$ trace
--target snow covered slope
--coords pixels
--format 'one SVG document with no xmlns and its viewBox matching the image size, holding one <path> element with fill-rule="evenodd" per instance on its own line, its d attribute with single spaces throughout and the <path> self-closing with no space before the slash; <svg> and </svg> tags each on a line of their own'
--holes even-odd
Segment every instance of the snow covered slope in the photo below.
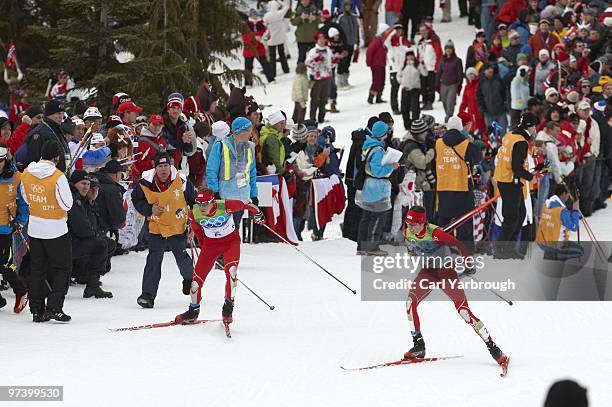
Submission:
<svg viewBox="0 0 612 407">
<path fill-rule="evenodd" d="M 146 252 L 113 258 L 113 271 L 103 279 L 105 288 L 116 295 L 112 300 L 82 299 L 82 286 L 70 289 L 64 310 L 74 318 L 70 324 L 32 324 L 30 314 L 13 315 L 7 307 L 0 311 L 0 385 L 64 385 L 64 401 L 61 406 L 288 406 L 541 406 L 548 386 L 556 379 L 571 377 L 588 387 L 591 406 L 612 406 L 609 384 L 612 303 L 517 302 L 513 307 L 497 302 L 472 302 L 473 312 L 482 319 L 500 347 L 513 358 L 510 373 L 504 380 L 482 342 L 457 314 L 450 302 L 423 303 L 420 313 L 428 352 L 431 356 L 464 355 L 461 359 L 363 372 L 344 372 L 339 366 L 353 367 L 399 359 L 411 345 L 403 302 L 363 302 L 290 248 L 280 244 L 244 245 L 238 276 L 277 308 L 272 312 L 242 287 L 238 288 L 232 340 L 226 340 L 220 323 L 142 331 L 111 333 L 108 328 L 167 321 L 186 309 L 189 298 L 181 294 L 181 279 L 170 253 L 165 258 L 162 281 L 154 309 L 142 310 L 137 304 Z M 327 116 L 338 131 L 338 146 L 349 145 L 350 131 L 389 106 L 370 106 L 365 103 L 370 76 L 363 60 L 352 68 L 351 81 L 355 88 L 339 95 L 340 114 Z M 360 292 L 360 264 L 352 241 L 328 238 L 340 235 L 336 226 L 326 232 L 327 241 L 304 243 L 299 247 Z M 219 270 L 210 273 L 203 295 L 202 318 L 220 318 L 225 278 Z M 282 75 L 273 87 L 251 89 L 258 101 L 291 111 L 290 93 L 291 75 Z M 435 26 L 443 42 L 452 37 L 462 58 L 474 32 L 463 19 Z M 589 221 L 601 240 L 612 240 L 611 209 L 597 212 Z M 435 114 L 441 120 L 442 109 L 437 102 Z M 13 301 L 12 293 L 5 291 L 8 300 Z"/>
</svg>

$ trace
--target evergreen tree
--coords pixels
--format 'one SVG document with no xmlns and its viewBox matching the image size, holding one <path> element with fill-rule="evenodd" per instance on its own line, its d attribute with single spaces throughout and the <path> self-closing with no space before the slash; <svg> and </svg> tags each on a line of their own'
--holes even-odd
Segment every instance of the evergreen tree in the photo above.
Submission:
<svg viewBox="0 0 612 407">
<path fill-rule="evenodd" d="M 97 97 L 98 105 L 104 108 L 109 106 L 113 94 L 119 91 L 126 91 L 145 74 L 156 69 L 155 58 L 134 58 L 131 62 L 119 63 L 115 53 L 123 50 L 144 49 L 156 39 L 155 34 L 147 26 L 149 0 L 59 0 L 60 16 L 54 25 L 40 25 L 30 27 L 32 32 L 52 44 L 48 51 L 48 59 L 39 62 L 38 66 L 29 70 L 38 79 L 39 91 L 41 86 L 47 87 L 47 78 L 54 78 L 59 70 L 64 69 L 73 79 L 78 87 L 97 88 L 98 92 Z"/>
<path fill-rule="evenodd" d="M 194 94 L 199 84 L 204 80 L 210 84 L 213 91 L 223 99 L 226 95 L 223 85 L 231 82 L 242 83 L 249 73 L 241 69 L 232 69 L 223 61 L 237 58 L 236 52 L 241 47 L 240 34 L 245 25 L 237 9 L 242 5 L 242 0 L 153 0 L 151 10 L 151 30 L 162 34 L 156 41 L 154 47 L 144 50 L 143 55 L 150 57 L 162 55 L 162 63 L 156 71 L 137 84 L 138 93 L 150 95 L 165 95 L 177 90 L 186 96 Z"/>
</svg>

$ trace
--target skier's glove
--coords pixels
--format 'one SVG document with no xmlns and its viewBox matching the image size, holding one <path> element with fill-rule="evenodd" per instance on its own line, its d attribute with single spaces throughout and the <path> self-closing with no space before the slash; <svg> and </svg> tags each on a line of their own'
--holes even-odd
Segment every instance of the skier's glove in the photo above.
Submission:
<svg viewBox="0 0 612 407">
<path fill-rule="evenodd" d="M 260 211 L 254 215 L 254 222 L 259 225 L 261 225 L 265 224 L 265 217 L 263 213 L 263 212 Z"/>
</svg>

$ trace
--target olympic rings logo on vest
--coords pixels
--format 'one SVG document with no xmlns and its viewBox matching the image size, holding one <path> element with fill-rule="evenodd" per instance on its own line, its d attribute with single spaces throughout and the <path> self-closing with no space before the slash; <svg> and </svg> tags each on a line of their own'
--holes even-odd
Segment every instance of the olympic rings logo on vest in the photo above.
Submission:
<svg viewBox="0 0 612 407">
<path fill-rule="evenodd" d="M 36 194 L 41 194 L 45 192 L 45 187 L 42 185 L 37 184 L 33 184 L 31 187 L 32 192 Z"/>
<path fill-rule="evenodd" d="M 227 223 L 230 218 L 231 215 L 227 214 L 225 214 L 217 217 L 211 218 L 204 222 L 200 222 L 201 226 L 208 229 L 215 228 L 223 226 Z"/>
</svg>

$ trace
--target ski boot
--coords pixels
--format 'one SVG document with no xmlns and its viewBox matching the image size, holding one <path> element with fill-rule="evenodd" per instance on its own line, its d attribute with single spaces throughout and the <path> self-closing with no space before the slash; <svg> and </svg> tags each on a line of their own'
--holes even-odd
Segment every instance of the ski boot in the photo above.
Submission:
<svg viewBox="0 0 612 407">
<path fill-rule="evenodd" d="M 234 301 L 226 298 L 224 304 L 222 308 L 222 313 L 223 323 L 225 324 L 229 324 L 233 322 L 232 316 L 234 304 Z"/>
<path fill-rule="evenodd" d="M 175 322 L 178 324 L 191 324 L 198 320 L 200 310 L 199 306 L 197 307 L 193 307 L 190 305 L 187 311 L 181 314 L 180 314 L 175 317 Z"/>
<path fill-rule="evenodd" d="M 28 293 L 26 292 L 22 295 L 16 295 L 15 303 L 13 311 L 17 314 L 21 313 L 25 308 L 28 303 Z"/>
<path fill-rule="evenodd" d="M 497 345 L 492 341 L 494 340 L 489 340 L 486 344 L 489 351 L 494 360 L 502 367 L 502 376 L 504 376 L 507 372 L 509 360 L 509 357 L 505 355 Z"/>
<path fill-rule="evenodd" d="M 421 334 L 413 335 L 413 347 L 409 351 L 404 354 L 404 359 L 411 359 L 424 358 L 426 353 L 424 340 Z"/>
</svg>

